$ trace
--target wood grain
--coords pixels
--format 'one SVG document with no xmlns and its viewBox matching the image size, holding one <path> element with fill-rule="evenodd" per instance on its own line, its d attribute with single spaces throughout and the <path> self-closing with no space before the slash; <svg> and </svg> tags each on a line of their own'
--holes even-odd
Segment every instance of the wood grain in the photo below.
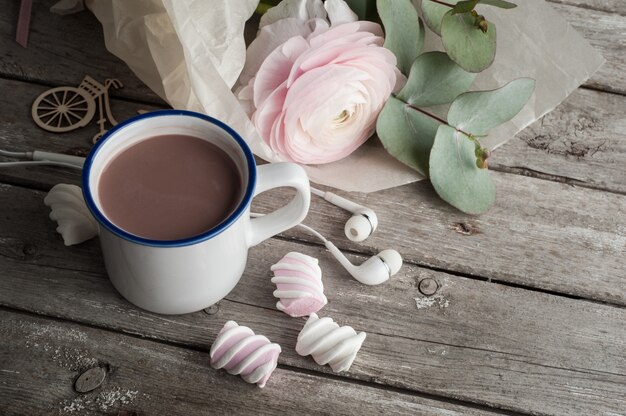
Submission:
<svg viewBox="0 0 626 416">
<path fill-rule="evenodd" d="M 350 195 L 379 212 L 381 228 L 362 247 L 345 241 L 341 231 L 349 214 L 315 200 L 308 221 L 352 252 L 371 254 L 388 247 L 398 248 L 411 263 L 389 282 L 381 287 L 365 287 L 352 280 L 310 237 L 294 230 L 251 250 L 249 266 L 238 287 L 223 301 L 206 311 L 177 317 L 155 315 L 136 309 L 117 294 L 107 280 L 96 240 L 71 248 L 64 247 L 41 202 L 43 193 L 0 184 L 0 305 L 89 325 L 77 325 L 0 309 L 0 414 L 46 414 L 72 411 L 92 414 L 173 413 L 198 414 L 233 411 L 320 413 L 319 399 L 329 399 L 328 413 L 484 414 L 486 406 L 532 414 L 623 414 L 626 407 L 626 331 L 624 327 L 626 296 L 626 203 L 624 197 L 624 113 L 626 85 L 624 49 L 625 12 L 622 0 L 553 0 L 554 7 L 600 49 L 609 62 L 585 85 L 618 94 L 579 89 L 559 108 L 495 153 L 492 165 L 499 192 L 497 207 L 483 217 L 464 216 L 441 203 L 426 182 L 368 195 Z M 0 20 L 0 77 L 45 84 L 38 85 L 0 79 L 0 148 L 23 151 L 25 145 L 54 151 L 85 150 L 97 126 L 60 136 L 42 132 L 27 121 L 31 100 L 51 85 L 76 85 L 86 72 L 98 79 L 119 77 L 128 87 L 115 93 L 125 100 L 161 103 L 122 63 L 104 50 L 99 24 L 88 12 L 64 18 L 47 13 L 52 0 L 36 4 L 29 49 L 19 48 L 13 40 L 16 5 L 5 1 Z M 350 372 L 331 378 L 329 369 L 297 355 L 293 349 L 303 322 L 275 311 L 269 266 L 291 249 L 320 257 L 329 304 L 322 312 L 369 335 Z M 222 323 L 233 318 L 282 344 L 281 366 L 265 391 L 247 385 L 236 378 L 207 368 L 207 351 Z M 77 183 L 79 175 L 56 169 L 0 170 L 0 180 L 45 190 L 59 182 Z M 106 364 L 111 371 L 106 385 L 89 396 L 78 397 L 70 386 L 82 370 L 96 363 Z M 113 99 L 113 113 L 121 119 L 152 106 Z M 279 192 L 257 198 L 254 209 L 268 210 L 284 202 L 290 193 Z M 417 284 L 424 279 L 433 279 L 440 287 L 433 298 L 420 295 Z M 528 174 L 614 192 L 599 192 L 502 172 Z M 609 302 L 617 306 L 564 297 L 558 294 Z M 356 264 L 365 257 L 348 255 Z M 456 275 L 431 269 L 447 269 Z"/>
<path fill-rule="evenodd" d="M 299 412 L 306 414 L 353 415 L 368 413 L 438 415 L 489 414 L 493 413 L 415 396 L 284 369 L 276 369 L 266 387 L 262 390 L 222 371 L 215 371 L 209 365 L 208 352 L 185 349 L 74 324 L 0 310 L 0 335 L 4 341 L 0 357 L 0 413 L 6 416 L 26 414 L 30 415 L 71 414 L 89 415 L 102 414 L 155 414 L 178 415 L 247 414 L 261 415 L 292 414 Z M 77 393 L 72 386 L 78 376 L 96 365 L 107 370 L 106 380 L 96 390 L 83 394 Z"/>
<path fill-rule="evenodd" d="M 46 131 L 38 127 L 31 118 L 31 106 L 34 99 L 50 87 L 12 80 L 0 79 L 0 111 L 1 115 L 0 132 L 0 149 L 11 151 L 31 151 L 35 149 L 61 153 L 66 153 L 85 156 L 93 144 L 91 139 L 99 130 L 96 121 L 96 117 L 85 127 L 61 134 L 57 134 Z M 48 189 L 58 183 L 80 183 L 80 171 L 55 167 L 39 167 L 18 167 L 7 169 L 0 169 L 0 181 L 7 183 L 14 183 L 39 189 Z M 140 110 L 150 111 L 162 108 L 157 106 L 137 103 L 116 99 L 110 99 L 111 109 L 114 116 L 119 120 L 123 120 L 135 115 Z M 0 156 L 0 160 L 10 160 Z M 107 128 L 112 127 L 107 124 Z"/>
<path fill-rule="evenodd" d="M 626 97 L 584 89 L 578 89 L 552 112 L 523 131 L 495 152 L 490 162 L 490 169 L 508 172 L 517 172 L 533 176 L 542 175 L 548 179 L 565 181 L 588 187 L 622 193 L 626 192 L 626 171 L 623 167 L 626 162 Z M 48 88 L 24 82 L 0 79 L 0 89 L 6 92 L 0 96 L 0 108 L 5 122 L 0 125 L 0 148 L 15 151 L 35 149 L 64 153 L 71 152 L 86 153 L 91 146 L 91 138 L 98 130 L 95 120 L 86 127 L 63 134 L 54 134 L 38 128 L 29 117 L 31 101 Z M 40 189 L 48 189 L 55 184 L 63 182 L 78 183 L 79 174 L 64 169 L 39 167 L 0 170 L 0 180 L 7 183 L 15 183 Z M 123 119 L 136 115 L 138 110 L 154 110 L 160 107 L 112 99 L 113 113 Z"/>
<path fill-rule="evenodd" d="M 550 3 L 555 3 L 602 11 L 610 13 L 619 15 L 626 16 L 626 3 L 622 0 L 546 0 Z"/>
<path fill-rule="evenodd" d="M 100 22 L 89 12 L 85 11 L 70 15 L 62 16 L 49 12 L 49 8 L 56 3 L 55 0 L 38 1 L 33 4 L 28 48 L 23 48 L 14 41 L 15 27 L 19 2 L 5 0 L 0 3 L 3 11 L 0 16 L 0 76 L 57 86 L 77 86 L 85 75 L 90 75 L 98 81 L 103 82 L 105 78 L 117 78 L 124 84 L 124 88 L 119 90 L 111 89 L 111 95 L 145 102 L 162 104 L 162 100 L 138 79 L 123 62 L 108 52 L 105 48 Z"/>
<path fill-rule="evenodd" d="M 626 201 L 624 197 L 493 171 L 498 191 L 497 203 L 488 214 L 478 217 L 465 215 L 444 204 L 426 183 L 419 183 L 367 195 L 352 194 L 352 198 L 378 212 L 381 223 L 378 231 L 362 245 L 347 242 L 342 232 L 348 214 L 315 198 L 307 221 L 335 240 L 340 247 L 371 254 L 388 247 L 398 248 L 408 261 L 431 267 L 620 304 L 626 303 L 625 287 L 624 258 L 614 254 L 624 250 Z M 553 175 L 565 175 L 619 192 L 624 191 L 626 147 L 620 130 L 625 122 L 619 111 L 625 97 L 585 90 L 580 90 L 560 108 L 521 134 L 509 150 L 497 151 L 494 157 L 496 169 L 507 170 L 518 167 L 546 172 Z M 71 148 L 88 149 L 89 139 L 96 130 L 95 125 L 63 135 L 56 135 L 39 130 L 27 117 L 28 109 L 15 112 L 7 111 L 7 123 L 0 124 L 0 148 L 11 150 L 29 150 L 35 148 L 66 153 Z M 28 168 L 0 169 L 0 181 L 49 190 L 56 183 L 79 183 L 80 173 L 56 168 Z M 0 86 L 6 86 L 7 94 L 0 96 L 0 109 L 24 102 L 24 97 L 37 95 L 44 88 L 17 81 L 0 80 Z M 287 198 L 288 192 L 275 192 L 257 198 L 255 205 L 261 210 L 275 207 Z M 115 100 L 115 112 L 129 115 L 144 106 Z M 580 158 L 569 155 L 585 146 L 598 147 Z M 287 236 L 317 243 L 310 236 L 294 231 Z M 592 114 L 590 108 L 597 108 L 598 114 Z"/>
<path fill-rule="evenodd" d="M 378 214 L 379 224 L 377 232 L 360 244 L 348 242 L 343 234 L 343 227 L 350 214 L 315 198 L 305 222 L 314 226 L 340 248 L 373 254 L 387 248 L 397 249 L 406 261 L 425 266 L 581 297 L 626 305 L 626 259 L 623 255 L 626 250 L 626 196 L 499 172 L 492 172 L 498 195 L 494 206 L 483 216 L 466 215 L 444 204 L 437 196 L 427 181 L 365 195 L 353 193 L 348 196 L 356 202 L 374 210 Z M 280 197 L 256 198 L 252 206 L 256 211 L 265 212 L 276 208 L 282 202 Z M 284 234 L 292 238 L 317 244 L 317 240 L 297 228 Z"/>
<path fill-rule="evenodd" d="M 610 12 L 600 11 L 589 8 L 572 7 L 566 4 L 553 4 L 551 5 L 585 38 L 603 55 L 607 62 L 583 85 L 605 91 L 609 91 L 621 94 L 626 94 L 626 72 L 623 70 L 626 64 L 626 37 L 617 34 L 626 32 L 626 16 Z"/>
<path fill-rule="evenodd" d="M 606 190 L 626 194 L 626 97 L 619 95 L 579 88 L 558 107 L 553 111 L 534 123 L 493 153 L 490 163 L 490 169 L 507 172 L 513 172 L 563 181 L 587 187 Z"/>
<path fill-rule="evenodd" d="M 590 95 L 577 91 L 567 102 L 572 104 L 560 108 L 546 118 L 551 121 L 560 120 L 559 129 L 543 121 L 535 123 L 529 132 L 522 133 L 521 140 L 529 145 L 530 149 L 526 149 L 521 142 L 513 140 L 512 144 L 497 152 L 493 167 L 497 169 L 565 181 L 573 178 L 574 183 L 622 192 L 624 186 L 619 184 L 624 174 L 622 152 L 624 135 L 621 131 L 626 101 L 620 97 L 596 95 L 586 107 L 584 100 Z M 37 31 L 42 39 L 42 48 L 36 43 L 26 50 L 17 46 L 10 36 L 11 21 L 1 27 L 8 31 L 0 40 L 7 43 L 8 53 L 0 58 L 0 72 L 7 76 L 30 79 L 22 74 L 41 74 L 37 80 L 55 85 L 77 83 L 86 72 L 105 78 L 108 71 L 125 82 L 132 95 L 120 95 L 136 99 L 146 91 L 123 63 L 104 50 L 97 21 L 87 12 L 72 16 L 55 16 L 40 8 L 34 15 L 38 27 L 52 26 L 48 29 Z M 556 4 L 579 30 L 587 30 L 590 37 L 601 43 L 623 28 L 624 20 L 618 13 L 602 13 L 591 16 L 596 11 Z M 7 92 L 0 107 L 5 114 L 26 115 L 32 99 L 45 88 L 30 87 L 20 92 L 18 84 L 7 83 L 1 88 Z M 50 139 L 52 151 L 65 150 L 54 142 L 80 136 L 80 147 L 89 146 L 88 139 L 96 130 L 94 125 L 66 135 L 56 136 L 31 127 L 8 124 L 10 130 L 5 133 L 10 145 L 25 127 L 32 131 L 35 138 Z M 58 169 L 38 168 L 31 173 L 26 169 L 2 171 L 4 181 L 38 187 L 42 187 L 29 176 L 49 178 L 48 186 L 58 182 Z M 613 40 L 605 42 L 609 61 L 617 68 L 623 67 L 624 40 L 618 37 L 617 43 Z M 122 119 L 132 115 L 137 109 L 151 107 L 113 101 L 114 111 Z M 61 82 L 54 81 L 64 64 L 82 73 L 65 74 L 74 79 Z M 34 60 L 47 63 L 43 68 L 49 68 L 49 62 L 54 62 L 55 71 L 20 67 Z M 90 41 L 90 47 L 82 48 L 97 56 L 77 56 L 77 48 L 71 42 Z M 605 26 L 607 18 L 617 25 L 603 30 L 589 29 L 589 22 L 598 22 Z M 77 34 L 69 39 L 63 23 L 67 23 Z M 53 50 L 63 58 L 41 56 Z M 92 73 L 86 65 L 93 61 L 95 69 L 102 72 Z M 59 43 L 49 44 L 56 37 L 66 40 Z M 8 111 L 4 108 L 20 109 L 24 112 Z M 559 157 L 538 157 L 547 153 Z M 12 13 L 5 13 L 4 18 L 8 20 Z M 618 70 L 616 74 L 623 75 L 624 71 Z M 607 8 L 616 6 L 609 2 Z M 18 6 L 10 3 L 9 8 Z M 542 129 L 536 128 L 542 122 Z M 592 140 L 587 137 L 593 133 Z M 25 117 L 13 117 L 21 120 Z M 42 142 L 35 140 L 36 145 Z"/>
<path fill-rule="evenodd" d="M 516 411 L 558 414 L 577 412 L 618 411 L 626 405 L 626 359 L 623 355 L 626 342 L 626 329 L 621 324 L 626 317 L 626 309 L 566 298 L 464 278 L 407 265 L 389 283 L 376 287 L 365 287 L 350 278 L 322 248 L 273 239 L 251 250 L 247 270 L 237 288 L 213 309 L 183 316 L 160 316 L 136 309 L 122 299 L 114 290 L 105 276 L 97 245 L 91 242 L 83 246 L 66 248 L 54 234 L 54 225 L 45 218 L 47 209 L 39 203 L 43 195 L 36 191 L 1 185 L 0 201 L 21 201 L 8 207 L 0 221 L 0 229 L 4 230 L 0 242 L 0 266 L 5 275 L 0 281 L 0 305 L 72 320 L 206 350 L 224 321 L 233 319 L 258 330 L 283 346 L 280 364 L 320 372 L 329 372 L 328 368 L 316 366 L 310 359 L 297 356 L 293 350 L 303 320 L 290 318 L 275 309 L 269 267 L 288 251 L 300 251 L 319 258 L 329 303 L 321 313 L 369 334 L 352 368 L 344 377 Z M 425 278 L 435 279 L 440 288 L 435 297 L 425 298 L 418 292 L 418 282 Z M 354 262 L 363 261 L 363 256 L 350 256 Z"/>
<path fill-rule="evenodd" d="M 97 79 L 115 77 L 120 79 L 126 87 L 121 90 L 111 92 L 116 96 L 125 97 L 146 102 L 161 103 L 159 98 L 132 75 L 124 63 L 106 51 L 99 22 L 87 11 L 68 16 L 57 16 L 48 11 L 54 0 L 37 1 L 33 6 L 33 18 L 28 49 L 21 48 L 14 40 L 15 26 L 18 5 L 13 1 L 5 0 L 1 4 L 5 11 L 0 17 L 0 50 L 7 51 L 0 56 L 0 76 L 44 83 L 48 85 L 71 85 L 78 84 L 84 75 L 88 74 Z M 623 71 L 624 63 L 624 38 L 614 34 L 624 32 L 626 17 L 613 13 L 565 4 L 552 4 L 568 22 L 603 53 L 608 62 L 585 84 L 594 88 L 626 94 L 626 76 Z M 604 4 L 599 0 L 595 0 L 597 4 Z"/>
<path fill-rule="evenodd" d="M 588 187 L 626 193 L 626 170 L 622 168 L 626 160 L 626 123 L 626 97 L 583 89 L 577 89 L 565 102 L 552 112 L 526 129 L 495 152 L 489 166 L 494 170 L 513 172 L 573 183 Z M 7 92 L 0 97 L 0 111 L 5 112 L 6 122 L 0 125 L 0 147 L 9 150 L 40 149 L 57 152 L 87 152 L 91 145 L 90 137 L 98 131 L 94 121 L 82 129 L 60 135 L 47 132 L 36 127 L 29 117 L 28 113 L 31 100 L 47 88 L 23 82 L 0 79 L 0 89 Z M 0 170 L 0 180 L 46 190 L 60 182 L 77 182 L 78 174 L 64 169 L 38 167 Z M 138 110 L 152 110 L 158 107 L 117 100 L 111 100 L 115 114 L 125 118 L 135 115 Z"/>
</svg>

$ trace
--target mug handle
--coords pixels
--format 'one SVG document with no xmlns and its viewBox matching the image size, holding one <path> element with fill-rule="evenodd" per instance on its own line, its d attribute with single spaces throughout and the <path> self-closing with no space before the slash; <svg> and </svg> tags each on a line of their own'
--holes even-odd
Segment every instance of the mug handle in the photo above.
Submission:
<svg viewBox="0 0 626 416">
<path fill-rule="evenodd" d="M 297 191 L 295 196 L 288 204 L 269 214 L 259 217 L 250 219 L 251 231 L 249 237 L 249 247 L 255 246 L 263 241 L 300 223 L 307 215 L 310 203 L 310 186 L 308 176 L 302 167 L 293 163 L 272 163 L 257 167 L 257 183 L 253 197 L 270 189 L 281 187 L 292 187 Z"/>
</svg>

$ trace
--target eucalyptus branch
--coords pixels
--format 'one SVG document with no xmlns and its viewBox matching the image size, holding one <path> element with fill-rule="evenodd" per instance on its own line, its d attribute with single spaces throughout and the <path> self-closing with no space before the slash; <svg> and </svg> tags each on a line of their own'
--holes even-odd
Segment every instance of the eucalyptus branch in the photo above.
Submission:
<svg viewBox="0 0 626 416">
<path fill-rule="evenodd" d="M 452 8 L 456 7 L 455 6 L 455 5 L 438 0 L 431 0 L 432 2 L 445 6 Z"/>
<path fill-rule="evenodd" d="M 445 120 L 433 114 L 407 103 L 406 102 L 406 106 L 427 116 L 435 120 L 440 123 L 448 126 L 454 128 L 458 132 L 462 134 L 467 137 L 470 141 L 474 143 L 475 147 L 476 164 L 478 168 L 483 169 L 488 168 L 488 159 L 490 156 L 489 150 L 483 147 L 478 138 L 478 137 L 470 133 L 463 131 L 463 130 L 451 125 Z"/>
<path fill-rule="evenodd" d="M 463 134 L 472 140 L 472 141 L 477 140 L 474 136 L 469 133 L 466 132 L 451 125 L 445 120 L 433 114 L 414 106 L 410 104 L 406 103 L 406 105 L 410 108 L 419 112 L 435 120 L 442 124 L 446 125 L 453 128 L 457 131 Z"/>
<path fill-rule="evenodd" d="M 258 15 L 263 15 L 271 8 L 275 6 L 273 5 L 268 3 L 262 2 L 260 2 L 257 7 L 255 11 L 255 13 L 260 14 Z"/>
</svg>

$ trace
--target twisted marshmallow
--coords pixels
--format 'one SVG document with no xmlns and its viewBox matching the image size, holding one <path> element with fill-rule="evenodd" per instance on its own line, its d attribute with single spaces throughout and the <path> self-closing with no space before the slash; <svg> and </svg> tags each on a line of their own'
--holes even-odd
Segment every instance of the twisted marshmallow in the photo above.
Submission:
<svg viewBox="0 0 626 416">
<path fill-rule="evenodd" d="M 273 295 L 280 300 L 275 304 L 278 309 L 293 317 L 306 316 L 318 311 L 327 303 L 327 299 L 323 292 L 324 288 L 321 277 L 322 273 L 317 259 L 297 252 L 290 252 L 270 268 L 275 273 L 271 281 L 278 286 Z"/>
<path fill-rule="evenodd" d="M 361 347 L 366 337 L 366 333 L 362 332 L 358 333 L 350 326 L 340 326 L 330 318 L 326 317 L 321 319 L 314 313 L 312 313 L 298 336 L 296 347 L 296 352 L 301 356 L 312 355 L 315 362 L 321 365 L 329 364 L 334 372 L 339 372 L 348 370 Z"/>
<path fill-rule="evenodd" d="M 272 343 L 264 336 L 256 335 L 249 327 L 239 326 L 235 321 L 228 321 L 219 333 L 210 350 L 211 366 L 216 369 L 224 368 L 229 374 L 240 375 L 247 383 L 257 384 L 260 388 L 264 387 L 267 381 L 277 365 L 277 360 L 282 348 L 278 344 Z"/>
<path fill-rule="evenodd" d="M 58 226 L 56 230 L 62 237 L 66 246 L 78 244 L 90 239 L 98 235 L 98 225 L 88 209 L 84 201 L 81 188 L 75 185 L 63 184 L 56 184 L 48 193 L 44 199 L 44 204 L 51 207 L 50 218 L 57 222 Z"/>
</svg>

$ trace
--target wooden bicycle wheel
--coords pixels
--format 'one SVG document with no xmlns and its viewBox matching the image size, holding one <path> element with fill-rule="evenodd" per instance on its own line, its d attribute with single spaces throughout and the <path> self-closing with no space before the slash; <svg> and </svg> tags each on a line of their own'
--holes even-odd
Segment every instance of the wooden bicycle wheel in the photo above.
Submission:
<svg viewBox="0 0 626 416">
<path fill-rule="evenodd" d="M 85 126 L 94 117 L 96 105 L 94 99 L 85 91 L 81 89 L 72 87 L 57 87 L 46 91 L 38 97 L 33 103 L 31 111 L 33 119 L 38 126 L 48 131 L 59 133 L 70 131 L 79 127 Z"/>
</svg>

